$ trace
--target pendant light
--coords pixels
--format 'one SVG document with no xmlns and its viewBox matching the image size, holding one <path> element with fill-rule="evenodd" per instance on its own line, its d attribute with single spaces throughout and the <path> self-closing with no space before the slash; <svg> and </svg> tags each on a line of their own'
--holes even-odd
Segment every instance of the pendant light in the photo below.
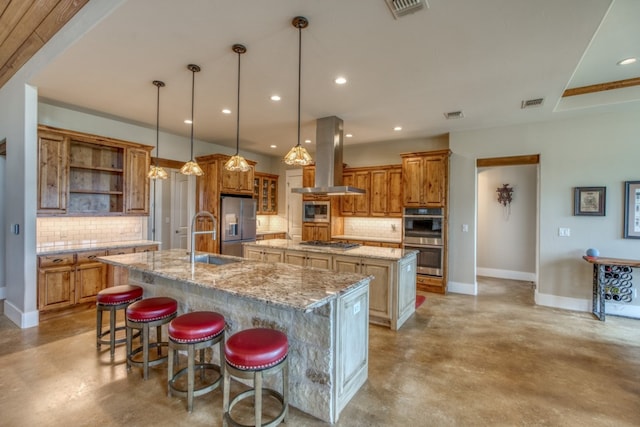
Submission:
<svg viewBox="0 0 640 427">
<path fill-rule="evenodd" d="M 293 19 L 292 24 L 295 27 L 299 29 L 299 47 L 298 51 L 299 55 L 298 68 L 298 105 L 297 112 L 298 110 L 297 133 L 297 145 L 292 148 L 283 159 L 286 164 L 291 165 L 302 166 L 309 165 L 313 160 L 305 148 L 300 145 L 300 122 L 301 76 L 301 29 L 308 27 L 308 21 L 305 17 L 298 16 Z"/>
<path fill-rule="evenodd" d="M 159 117 L 160 95 L 160 88 L 165 86 L 164 82 L 155 79 L 152 83 L 157 87 L 157 103 L 156 126 L 156 154 L 154 164 L 150 166 L 150 169 L 147 176 L 151 179 L 161 179 L 163 180 L 168 178 L 168 174 L 164 168 L 158 166 L 157 161 L 159 154 Z"/>
<path fill-rule="evenodd" d="M 189 64 L 187 68 L 192 72 L 192 85 L 191 108 L 191 134 L 190 138 L 191 150 L 191 160 L 184 164 L 180 170 L 181 173 L 185 175 L 193 175 L 200 176 L 204 175 L 204 173 L 197 163 L 194 161 L 193 154 L 193 136 L 194 107 L 194 99 L 195 77 L 195 73 L 201 71 L 201 68 L 197 65 Z"/>
<path fill-rule="evenodd" d="M 237 118 L 236 141 L 236 153 L 226 162 L 224 166 L 226 170 L 233 171 L 247 172 L 251 169 L 245 158 L 239 155 L 239 134 L 240 112 L 240 56 L 246 52 L 246 46 L 239 44 L 235 44 L 231 47 L 233 51 L 238 54 L 238 73 L 237 96 Z"/>
</svg>

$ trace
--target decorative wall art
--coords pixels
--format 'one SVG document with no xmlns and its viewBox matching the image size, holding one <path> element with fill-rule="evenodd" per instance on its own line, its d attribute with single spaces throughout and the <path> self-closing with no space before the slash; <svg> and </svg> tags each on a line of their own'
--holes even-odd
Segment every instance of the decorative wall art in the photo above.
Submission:
<svg viewBox="0 0 640 427">
<path fill-rule="evenodd" d="M 624 238 L 636 238 L 640 239 L 640 181 L 625 181 L 625 201 L 624 208 L 625 212 L 624 219 Z"/>
<path fill-rule="evenodd" d="M 606 187 L 575 187 L 574 192 L 574 216 L 605 216 Z"/>
<path fill-rule="evenodd" d="M 503 206 L 503 215 L 505 220 L 508 220 L 511 212 L 511 208 L 512 196 L 514 191 L 513 187 L 510 187 L 509 184 L 503 184 L 502 187 L 498 187 L 496 191 L 497 195 L 497 202 Z"/>
</svg>

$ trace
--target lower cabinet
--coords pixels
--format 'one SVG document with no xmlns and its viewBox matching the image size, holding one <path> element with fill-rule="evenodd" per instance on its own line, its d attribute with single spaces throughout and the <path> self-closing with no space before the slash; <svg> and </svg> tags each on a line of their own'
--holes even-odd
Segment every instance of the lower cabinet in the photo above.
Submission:
<svg viewBox="0 0 640 427">
<path fill-rule="evenodd" d="M 107 266 L 100 262 L 94 260 L 98 257 L 106 255 L 106 250 L 99 251 L 81 252 L 76 254 L 76 258 L 75 303 L 93 302 L 98 292 L 106 287 L 107 281 Z"/>
<path fill-rule="evenodd" d="M 243 248 L 243 257 L 249 259 L 258 261 L 269 262 L 283 262 L 284 257 L 283 255 L 284 251 L 279 249 L 262 248 L 252 247 L 254 246 L 249 247 L 245 245 Z"/>
<path fill-rule="evenodd" d="M 302 230 L 302 240 L 304 241 L 315 240 L 326 241 L 330 240 L 330 223 L 303 223 Z"/>
<path fill-rule="evenodd" d="M 42 256 L 38 257 L 38 310 L 50 310 L 68 307 L 75 303 L 75 254 Z"/>
<path fill-rule="evenodd" d="M 287 250 L 284 254 L 284 263 L 308 267 L 324 269 L 332 269 L 332 255 L 310 252 Z"/>
</svg>

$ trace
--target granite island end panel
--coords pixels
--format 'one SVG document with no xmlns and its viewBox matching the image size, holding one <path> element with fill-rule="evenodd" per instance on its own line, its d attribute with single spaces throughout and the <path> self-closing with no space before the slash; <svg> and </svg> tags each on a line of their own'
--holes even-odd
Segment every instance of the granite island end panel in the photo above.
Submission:
<svg viewBox="0 0 640 427">
<path fill-rule="evenodd" d="M 288 335 L 290 366 L 289 385 L 291 405 L 324 421 L 332 423 L 337 422 L 341 411 L 366 380 L 368 375 L 368 330 L 369 276 L 350 273 L 340 273 L 276 263 L 265 263 L 220 255 L 214 257 L 229 263 L 222 265 L 215 265 L 198 262 L 191 264 L 183 249 L 113 256 L 98 258 L 103 262 L 129 268 L 129 282 L 144 287 L 145 297 L 158 296 L 169 296 L 179 301 L 179 313 L 202 310 L 216 311 L 225 316 L 227 336 L 247 328 L 266 327 L 280 330 Z M 278 389 L 279 383 L 277 377 L 265 379 L 265 385 Z M 218 363 L 216 352 L 213 352 L 214 363 Z"/>
</svg>

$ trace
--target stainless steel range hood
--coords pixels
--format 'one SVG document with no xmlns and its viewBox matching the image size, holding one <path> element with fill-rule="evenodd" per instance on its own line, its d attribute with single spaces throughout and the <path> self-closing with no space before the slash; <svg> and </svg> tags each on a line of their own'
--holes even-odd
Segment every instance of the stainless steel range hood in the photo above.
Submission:
<svg viewBox="0 0 640 427">
<path fill-rule="evenodd" d="M 360 195 L 365 194 L 365 190 L 354 187 L 342 185 L 343 165 L 343 120 L 335 116 L 322 118 L 317 120 L 316 131 L 316 137 L 315 186 L 311 187 L 295 188 L 290 191 L 295 193 L 308 194 L 345 195 Z"/>
</svg>

